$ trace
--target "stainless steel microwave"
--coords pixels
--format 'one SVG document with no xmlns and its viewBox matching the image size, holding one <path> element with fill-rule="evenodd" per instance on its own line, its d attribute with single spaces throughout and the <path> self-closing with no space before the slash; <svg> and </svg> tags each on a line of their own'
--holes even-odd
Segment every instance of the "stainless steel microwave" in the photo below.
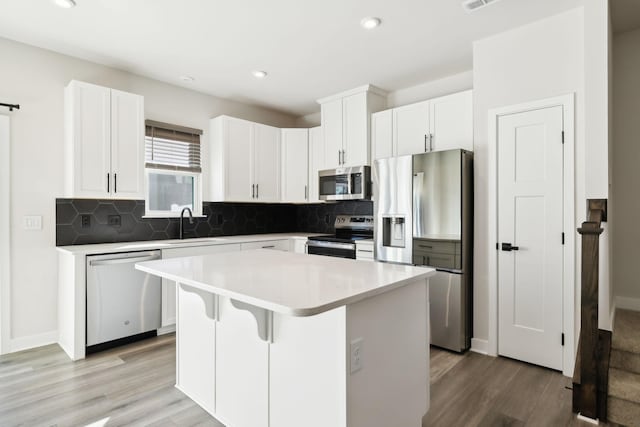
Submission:
<svg viewBox="0 0 640 427">
<path fill-rule="evenodd" d="M 358 167 L 349 167 L 319 171 L 319 199 L 324 200 L 362 200 L 371 198 L 371 174 L 369 166 L 360 166 Z"/>
</svg>

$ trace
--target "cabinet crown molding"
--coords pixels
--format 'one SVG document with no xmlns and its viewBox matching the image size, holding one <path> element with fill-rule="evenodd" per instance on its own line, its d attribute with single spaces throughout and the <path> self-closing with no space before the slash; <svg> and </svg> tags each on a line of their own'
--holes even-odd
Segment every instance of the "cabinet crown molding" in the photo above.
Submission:
<svg viewBox="0 0 640 427">
<path fill-rule="evenodd" d="M 388 96 L 388 92 L 380 88 L 370 84 L 360 86 L 350 90 L 319 99 L 315 102 L 321 104 L 343 98 L 360 93 L 365 92 L 369 92 L 386 98 Z"/>
</svg>

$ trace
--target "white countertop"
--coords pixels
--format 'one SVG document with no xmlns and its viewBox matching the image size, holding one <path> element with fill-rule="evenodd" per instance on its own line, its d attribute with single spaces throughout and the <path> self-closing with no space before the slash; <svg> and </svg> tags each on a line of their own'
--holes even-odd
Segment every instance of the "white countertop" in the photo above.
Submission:
<svg viewBox="0 0 640 427">
<path fill-rule="evenodd" d="M 150 261 L 136 264 L 137 269 L 216 294 L 280 313 L 295 316 L 310 316 L 381 294 L 435 274 L 435 269 L 404 265 L 364 261 L 260 249 L 248 251 Z"/>
<path fill-rule="evenodd" d="M 62 246 L 57 247 L 57 250 L 63 252 L 73 255 L 80 255 L 134 251 L 139 251 L 194 246 L 236 244 L 252 242 L 291 239 L 306 239 L 311 236 L 323 235 L 320 233 L 276 233 L 272 234 L 243 235 L 199 238 L 195 238 L 166 240 L 144 241 L 80 245 Z"/>
</svg>

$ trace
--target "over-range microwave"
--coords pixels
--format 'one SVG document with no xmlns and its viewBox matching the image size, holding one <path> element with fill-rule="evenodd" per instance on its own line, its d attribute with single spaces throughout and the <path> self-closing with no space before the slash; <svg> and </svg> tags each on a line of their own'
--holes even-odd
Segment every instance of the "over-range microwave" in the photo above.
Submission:
<svg viewBox="0 0 640 427">
<path fill-rule="evenodd" d="M 319 198 L 322 200 L 366 200 L 371 198 L 371 172 L 369 166 L 360 166 L 358 167 L 348 167 L 319 171 Z"/>
</svg>

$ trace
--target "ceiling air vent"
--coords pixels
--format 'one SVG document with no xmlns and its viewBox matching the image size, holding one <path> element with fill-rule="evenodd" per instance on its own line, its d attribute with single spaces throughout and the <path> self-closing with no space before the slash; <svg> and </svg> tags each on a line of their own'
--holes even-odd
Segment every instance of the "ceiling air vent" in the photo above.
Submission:
<svg viewBox="0 0 640 427">
<path fill-rule="evenodd" d="M 464 0 L 462 3 L 463 8 L 468 12 L 472 12 L 485 6 L 489 5 L 489 4 L 497 2 L 499 0 Z"/>
</svg>

